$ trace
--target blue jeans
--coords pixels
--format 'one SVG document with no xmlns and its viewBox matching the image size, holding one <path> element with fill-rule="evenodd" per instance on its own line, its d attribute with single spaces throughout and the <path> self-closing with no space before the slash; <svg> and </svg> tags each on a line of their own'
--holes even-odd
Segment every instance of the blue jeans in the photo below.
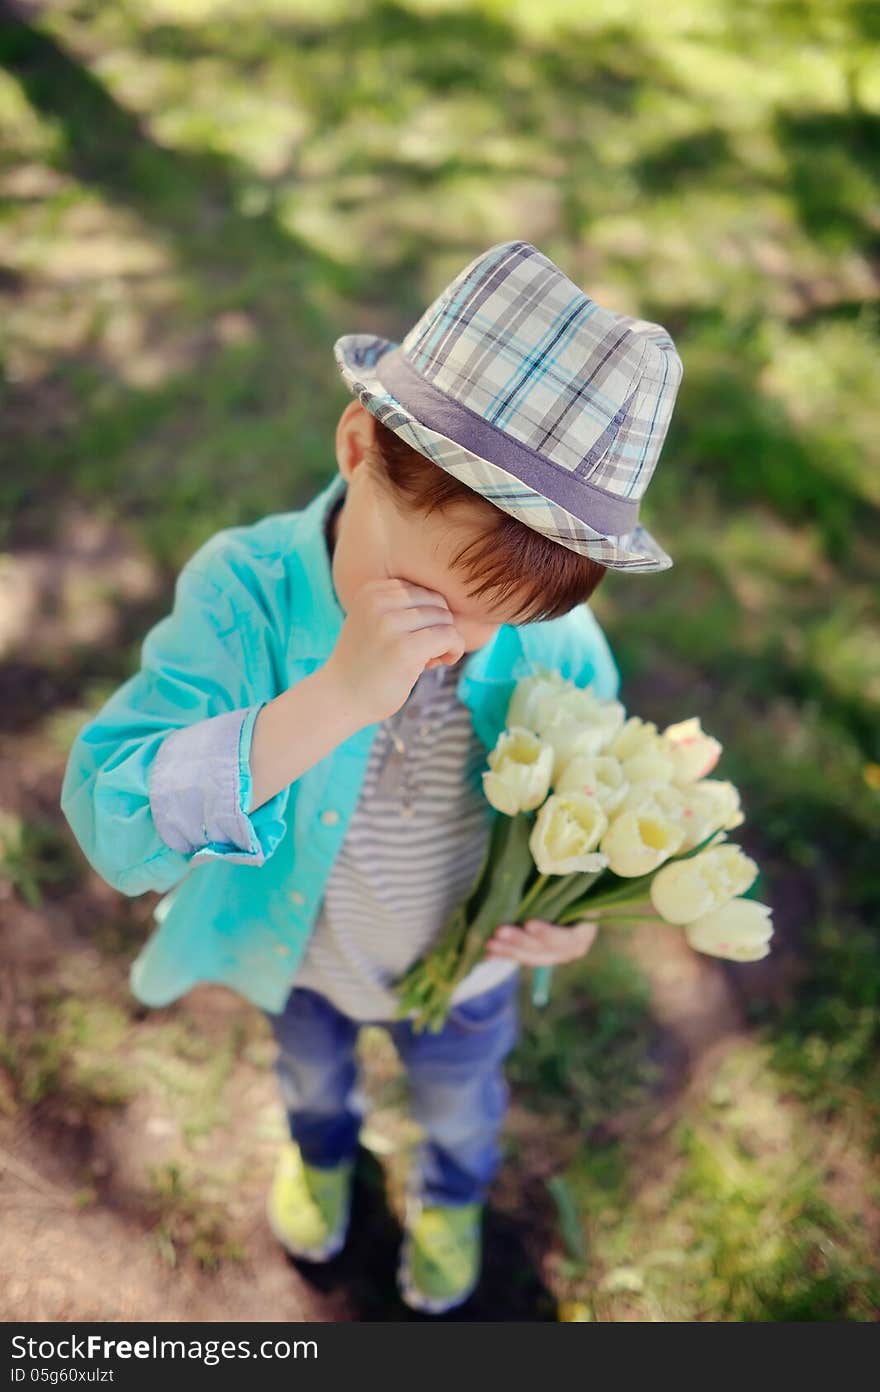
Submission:
<svg viewBox="0 0 880 1392">
<path fill-rule="evenodd" d="M 413 1116 L 425 1132 L 409 1182 L 409 1192 L 427 1203 L 460 1204 L 484 1200 L 501 1161 L 500 1132 L 510 1094 L 501 1064 L 519 1037 L 518 990 L 520 971 L 515 971 L 493 988 L 455 1004 L 440 1032 L 414 1032 L 410 1019 L 358 1021 L 342 1013 L 324 996 L 305 987 L 293 987 L 281 1015 L 267 1015 L 280 1048 L 274 1067 L 279 1080 L 291 1134 L 308 1164 L 329 1168 L 354 1155 L 367 1102 L 359 1080 L 354 1049 L 361 1024 L 373 1023 L 388 1031 L 407 1074 Z"/>
</svg>

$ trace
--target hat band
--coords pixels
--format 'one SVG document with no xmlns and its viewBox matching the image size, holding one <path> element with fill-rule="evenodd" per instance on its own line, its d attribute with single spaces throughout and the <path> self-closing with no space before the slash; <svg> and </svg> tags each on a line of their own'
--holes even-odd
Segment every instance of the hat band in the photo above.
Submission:
<svg viewBox="0 0 880 1392">
<path fill-rule="evenodd" d="M 502 468 L 541 496 L 560 506 L 603 536 L 614 537 L 630 532 L 638 523 L 639 500 L 623 498 L 581 479 L 514 438 L 424 379 L 410 363 L 399 345 L 380 357 L 374 367 L 375 374 L 381 383 L 420 423 L 444 436 L 466 450 Z M 586 508 L 589 512 L 589 521 L 583 515 Z"/>
</svg>

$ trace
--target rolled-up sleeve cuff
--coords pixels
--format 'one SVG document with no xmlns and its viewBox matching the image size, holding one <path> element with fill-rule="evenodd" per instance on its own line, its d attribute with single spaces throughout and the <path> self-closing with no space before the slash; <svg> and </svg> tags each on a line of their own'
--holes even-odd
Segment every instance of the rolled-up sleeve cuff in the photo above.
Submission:
<svg viewBox="0 0 880 1392">
<path fill-rule="evenodd" d="M 289 795 L 287 786 L 250 815 L 247 811 L 253 794 L 249 760 L 256 718 L 266 701 L 262 701 L 173 731 L 162 741 L 151 768 L 148 788 L 151 811 L 158 835 L 171 848 L 193 857 L 194 864 L 213 859 L 260 865 L 273 853 L 286 831 L 284 813 Z"/>
</svg>

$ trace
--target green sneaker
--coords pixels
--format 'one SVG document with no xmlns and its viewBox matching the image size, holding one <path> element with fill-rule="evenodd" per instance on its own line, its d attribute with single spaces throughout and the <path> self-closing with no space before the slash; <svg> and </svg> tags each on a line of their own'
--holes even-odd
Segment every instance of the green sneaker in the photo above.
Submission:
<svg viewBox="0 0 880 1392">
<path fill-rule="evenodd" d="M 479 1280 L 482 1250 L 481 1224 L 483 1205 L 477 1202 L 461 1205 L 425 1204 L 411 1197 L 407 1206 L 405 1229 L 398 1270 L 398 1285 L 402 1299 L 411 1308 L 432 1313 L 441 1313 L 464 1302 L 474 1290 Z"/>
<path fill-rule="evenodd" d="M 274 1235 L 292 1255 L 314 1261 L 327 1260 L 341 1250 L 346 1240 L 350 1214 L 354 1157 L 333 1168 L 317 1168 L 304 1162 L 298 1144 L 290 1140 L 280 1154 L 267 1202 L 267 1218 Z"/>
</svg>

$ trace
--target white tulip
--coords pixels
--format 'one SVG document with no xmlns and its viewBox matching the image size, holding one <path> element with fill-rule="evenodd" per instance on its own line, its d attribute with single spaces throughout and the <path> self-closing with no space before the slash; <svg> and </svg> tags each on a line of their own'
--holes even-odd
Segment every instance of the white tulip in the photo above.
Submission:
<svg viewBox="0 0 880 1392">
<path fill-rule="evenodd" d="M 631 784 L 643 782 L 654 784 L 671 782 L 675 771 L 675 765 L 671 746 L 658 734 L 656 724 L 634 716 L 629 718 L 621 729 L 612 737 L 604 751 L 620 759 L 625 778 Z"/>
<path fill-rule="evenodd" d="M 553 777 L 554 786 L 569 762 L 578 756 L 590 757 L 600 754 L 604 741 L 604 733 L 600 727 L 560 721 L 556 723 L 544 724 L 540 735 L 553 749 L 554 754 Z"/>
<path fill-rule="evenodd" d="M 483 790 L 488 801 L 499 811 L 510 816 L 539 807 L 547 796 L 550 787 L 553 764 L 553 748 L 528 729 L 515 726 L 500 733 L 495 746 L 488 756 L 489 769 L 482 774 Z"/>
<path fill-rule="evenodd" d="M 577 748 L 577 752 L 599 752 L 622 725 L 625 718 L 625 708 L 616 699 L 600 700 L 590 686 L 581 687 L 551 669 L 539 668 L 537 673 L 518 682 L 511 697 L 507 713 L 507 724 L 524 726 L 543 736 L 551 729 L 561 730 L 566 727 L 575 727 L 585 732 Z"/>
<path fill-rule="evenodd" d="M 723 747 L 718 740 L 702 731 L 700 718 L 692 718 L 669 725 L 662 731 L 662 737 L 670 747 L 674 765 L 674 780 L 682 784 L 691 783 L 708 774 L 717 763 Z"/>
<path fill-rule="evenodd" d="M 572 873 L 592 873 L 608 866 L 607 858 L 595 850 L 607 825 L 607 818 L 596 798 L 577 792 L 551 795 L 539 810 L 529 840 L 531 854 L 541 874 L 564 875 Z"/>
<path fill-rule="evenodd" d="M 719 908 L 686 925 L 684 932 L 689 945 L 698 951 L 729 960 L 744 962 L 761 960 L 771 952 L 769 941 L 774 931 L 770 921 L 771 907 L 758 901 L 742 898 L 733 898 Z"/>
<path fill-rule="evenodd" d="M 672 782 L 675 769 L 674 760 L 664 747 L 658 734 L 655 742 L 644 747 L 628 757 L 624 757 L 621 761 L 624 775 L 630 784 L 668 784 Z"/>
<path fill-rule="evenodd" d="M 676 819 L 657 815 L 645 815 L 629 810 L 617 813 L 611 821 L 600 843 L 600 850 L 609 858 L 609 867 L 615 875 L 630 877 L 648 874 L 677 850 L 683 837 L 683 832 Z"/>
<path fill-rule="evenodd" d="M 658 912 L 667 922 L 679 924 L 689 923 L 717 909 L 734 897 L 745 892 L 757 877 L 759 866 L 738 846 L 730 843 L 710 846 L 695 856 L 672 862 L 662 868 L 652 880 L 649 891 L 650 898 Z"/>
<path fill-rule="evenodd" d="M 660 738 L 657 733 L 657 725 L 653 722 L 644 720 L 637 716 L 630 716 L 621 727 L 608 742 L 605 752 L 615 755 L 623 763 L 630 758 L 656 746 Z"/>
<path fill-rule="evenodd" d="M 674 784 L 637 782 L 628 787 L 620 803 L 619 811 L 633 811 L 645 816 L 653 816 L 678 822 L 685 833 L 687 829 L 685 797 L 682 790 Z"/>
<path fill-rule="evenodd" d="M 733 783 L 728 780 L 709 779 L 705 778 L 693 783 L 681 785 L 686 807 L 691 808 L 695 821 L 707 823 L 706 833 L 715 825 L 728 830 L 734 829 L 743 823 L 745 819 L 741 808 L 739 791 Z M 700 836 L 695 836 L 693 844 L 700 840 Z"/>
<path fill-rule="evenodd" d="M 579 791 L 596 797 L 608 816 L 618 808 L 628 789 L 619 760 L 612 756 L 601 754 L 578 754 L 563 764 L 558 775 L 554 777 L 554 792 Z"/>
<path fill-rule="evenodd" d="M 506 718 L 507 727 L 516 726 L 528 728 L 537 733 L 543 721 L 543 714 L 573 685 L 552 669 L 539 668 L 536 673 L 517 682 L 509 702 Z"/>
</svg>

